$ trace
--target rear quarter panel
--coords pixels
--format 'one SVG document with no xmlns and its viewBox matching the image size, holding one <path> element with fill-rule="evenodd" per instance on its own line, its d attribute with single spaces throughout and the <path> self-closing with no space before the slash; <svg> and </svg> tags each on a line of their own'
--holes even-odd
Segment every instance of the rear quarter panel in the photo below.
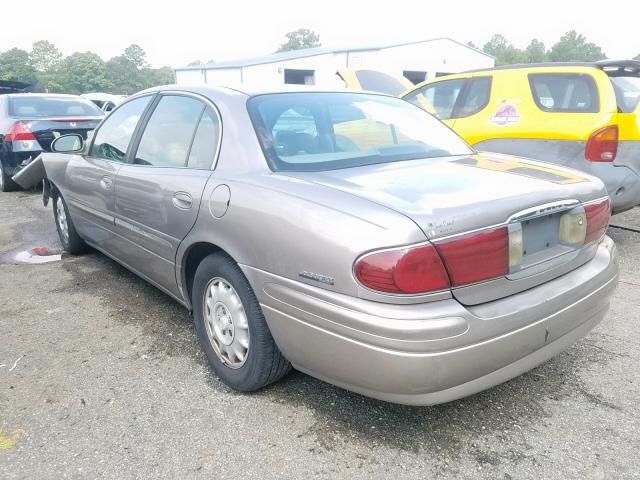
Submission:
<svg viewBox="0 0 640 480">
<path fill-rule="evenodd" d="M 191 247 L 201 242 L 215 245 L 227 252 L 244 270 L 251 269 L 344 294 L 358 296 L 360 287 L 353 276 L 352 270 L 355 260 L 363 253 L 377 248 L 415 243 L 427 240 L 425 235 L 412 220 L 390 209 L 361 198 L 316 184 L 270 173 L 225 177 L 213 174 L 206 186 L 197 222 L 179 248 L 177 265 L 182 267 L 178 274 L 184 289 L 186 285 L 184 261 Z M 231 191 L 228 210 L 220 219 L 211 214 L 210 199 L 215 187 L 222 184 L 227 185 Z M 301 277 L 300 272 L 310 272 L 332 278 L 333 284 L 323 283 Z M 253 284 L 259 295 L 262 286 Z"/>
</svg>

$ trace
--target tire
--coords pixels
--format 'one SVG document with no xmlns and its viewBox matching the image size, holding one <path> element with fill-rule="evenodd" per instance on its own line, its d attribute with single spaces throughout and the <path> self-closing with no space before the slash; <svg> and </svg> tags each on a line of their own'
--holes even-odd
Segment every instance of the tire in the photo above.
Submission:
<svg viewBox="0 0 640 480">
<path fill-rule="evenodd" d="M 82 238 L 78 235 L 72 220 L 69 214 L 68 207 L 59 192 L 53 196 L 53 207 L 54 217 L 59 238 L 64 250 L 73 255 L 77 255 L 85 252 L 88 247 Z"/>
<path fill-rule="evenodd" d="M 192 292 L 193 317 L 197 334 L 202 348 L 212 368 L 222 382 L 235 390 L 244 391 L 255 391 L 282 378 L 291 370 L 291 366 L 278 349 L 271 334 L 258 301 L 248 281 L 237 264 L 225 253 L 219 252 L 207 256 L 199 265 L 195 274 Z M 247 347 L 245 351 L 244 344 L 245 340 Z"/>
<path fill-rule="evenodd" d="M 0 192 L 9 192 L 14 191 L 19 189 L 19 187 L 11 178 L 8 174 L 4 167 L 0 159 Z"/>
</svg>

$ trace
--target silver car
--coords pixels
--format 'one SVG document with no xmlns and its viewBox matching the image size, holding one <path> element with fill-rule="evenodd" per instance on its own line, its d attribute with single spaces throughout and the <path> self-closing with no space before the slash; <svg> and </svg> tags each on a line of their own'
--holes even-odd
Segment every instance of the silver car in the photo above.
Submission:
<svg viewBox="0 0 640 480">
<path fill-rule="evenodd" d="M 464 397 L 510 379 L 548 359 L 589 332 L 604 316 L 617 281 L 615 244 L 605 234 L 611 211 L 603 182 L 579 171 L 503 155 L 476 153 L 450 129 L 418 107 L 389 96 L 368 93 L 315 91 L 253 92 L 222 88 L 172 86 L 148 90 L 127 99 L 106 118 L 86 144 L 80 136 L 64 135 L 54 142 L 54 153 L 44 154 L 13 178 L 25 187 L 45 177 L 44 200 L 51 199 L 60 240 L 69 253 L 80 253 L 89 246 L 105 253 L 191 310 L 201 345 L 218 378 L 235 389 L 252 392 L 283 377 L 292 367 L 341 387 L 386 401 L 425 406 Z"/>
</svg>

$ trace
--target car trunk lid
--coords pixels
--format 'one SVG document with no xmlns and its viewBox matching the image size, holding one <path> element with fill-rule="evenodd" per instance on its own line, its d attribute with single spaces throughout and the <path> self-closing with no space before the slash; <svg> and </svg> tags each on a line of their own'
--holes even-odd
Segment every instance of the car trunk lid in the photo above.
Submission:
<svg viewBox="0 0 640 480">
<path fill-rule="evenodd" d="M 33 134 L 44 151 L 51 152 L 51 144 L 55 138 L 68 134 L 80 134 L 86 141 L 89 132 L 97 127 L 103 117 L 84 117 L 80 118 L 70 118 L 26 119 L 22 121 Z"/>
<path fill-rule="evenodd" d="M 574 245 L 561 241 L 559 232 L 562 215 L 570 211 L 584 214 L 583 204 L 606 197 L 606 190 L 600 181 L 583 173 L 539 162 L 528 161 L 504 155 L 483 153 L 468 156 L 434 159 L 426 159 L 321 172 L 287 173 L 292 176 L 341 190 L 391 208 L 411 218 L 436 246 L 451 239 L 462 238 L 475 232 L 498 227 L 508 227 L 509 237 L 521 235 L 523 258 L 519 264 L 510 267 L 508 274 L 500 278 L 453 288 L 454 295 L 464 304 L 479 304 L 524 290 L 562 274 L 584 263 L 595 254 L 594 246 Z"/>
</svg>

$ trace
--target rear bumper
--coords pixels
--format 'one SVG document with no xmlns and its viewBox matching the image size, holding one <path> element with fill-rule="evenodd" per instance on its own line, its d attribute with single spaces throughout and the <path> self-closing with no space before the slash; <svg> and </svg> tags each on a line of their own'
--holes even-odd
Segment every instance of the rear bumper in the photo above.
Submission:
<svg viewBox="0 0 640 480">
<path fill-rule="evenodd" d="M 350 298 L 272 276 L 243 266 L 258 295 L 269 326 L 280 349 L 296 368 L 331 383 L 376 398 L 397 403 L 424 405 L 446 402 L 472 394 L 513 378 L 550 358 L 583 336 L 603 319 L 617 281 L 616 247 L 607 236 L 592 260 L 577 269 L 550 282 L 509 297 L 477 306 L 465 308 L 453 299 L 415 305 L 390 305 Z"/>
<path fill-rule="evenodd" d="M 43 152 L 41 150 L 35 151 L 14 152 L 3 148 L 3 150 L 0 154 L 0 161 L 2 161 L 3 167 L 9 176 L 12 176 L 16 174 L 23 168 L 31 162 Z"/>
</svg>

